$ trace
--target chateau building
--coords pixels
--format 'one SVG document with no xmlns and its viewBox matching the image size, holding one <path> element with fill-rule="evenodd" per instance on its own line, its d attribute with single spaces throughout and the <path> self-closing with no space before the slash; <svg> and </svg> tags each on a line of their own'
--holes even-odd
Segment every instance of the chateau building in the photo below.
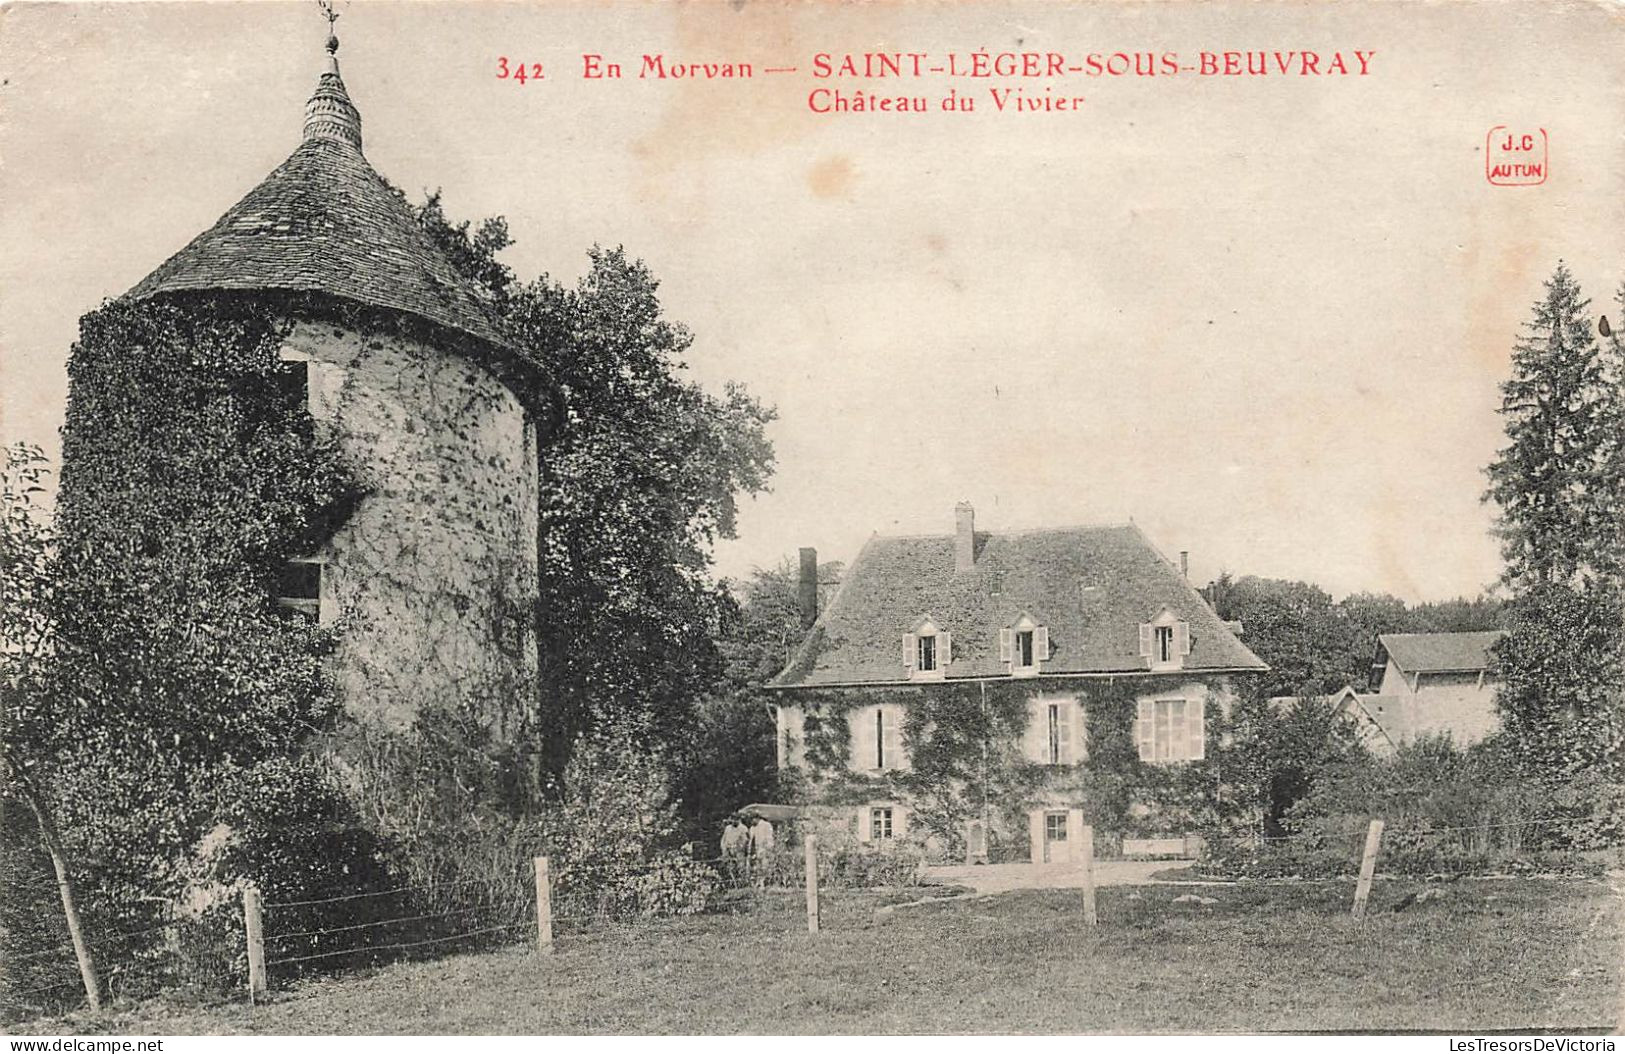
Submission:
<svg viewBox="0 0 1625 1054">
<path fill-rule="evenodd" d="M 972 507 L 956 507 L 956 531 L 948 535 L 872 538 L 846 570 L 839 588 L 786 669 L 775 679 L 780 767 L 805 776 L 805 805 L 833 809 L 859 842 L 916 837 L 964 844 L 973 858 L 994 838 L 1034 862 L 1067 860 L 1087 818 L 1123 853 L 1184 855 L 1200 818 L 1170 803 L 1179 770 L 1205 763 L 1242 679 L 1267 669 L 1168 559 L 1133 524 L 995 533 L 976 531 Z M 1009 720 L 978 724 L 985 742 L 959 745 L 993 759 L 965 758 L 960 773 L 929 786 L 910 776 L 919 750 L 942 750 L 947 715 L 978 710 L 999 709 Z M 1145 791 L 1114 812 L 1099 790 L 1108 772 Z M 989 765 L 1003 769 L 1010 777 L 984 776 Z"/>
</svg>

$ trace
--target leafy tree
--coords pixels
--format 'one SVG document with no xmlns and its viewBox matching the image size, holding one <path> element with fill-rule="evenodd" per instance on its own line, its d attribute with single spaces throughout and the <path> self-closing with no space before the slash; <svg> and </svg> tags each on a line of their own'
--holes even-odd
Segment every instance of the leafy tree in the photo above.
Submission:
<svg viewBox="0 0 1625 1054">
<path fill-rule="evenodd" d="M 1530 589 L 1510 604 L 1511 627 L 1495 648 L 1502 681 L 1497 700 L 1503 728 L 1525 769 L 1556 778 L 1597 770 L 1625 775 L 1625 630 L 1625 610 L 1619 590 L 1597 587 L 1582 590 L 1568 583 L 1544 583 Z"/>
<path fill-rule="evenodd" d="M 555 908 L 566 915 L 600 914 L 610 916 L 692 914 L 704 909 L 716 890 L 715 872 L 676 845 L 681 829 L 664 754 L 638 748 L 636 726 L 609 716 L 573 746 L 562 778 L 562 792 L 558 808 L 543 816 L 543 836 L 554 867 Z"/>
<path fill-rule="evenodd" d="M 782 670 L 805 636 L 799 601 L 799 569 L 787 559 L 771 569 L 756 569 L 744 582 L 725 582 L 728 599 L 717 644 L 723 660 L 723 685 L 697 705 L 694 723 L 675 755 L 683 810 L 695 840 L 709 840 L 720 822 L 730 813 L 748 802 L 774 800 L 780 788 L 773 698 L 759 689 Z M 819 581 L 827 586 L 838 582 L 843 564 L 829 561 L 819 566 Z"/>
<path fill-rule="evenodd" d="M 1221 618 L 1242 621 L 1246 643 L 1272 669 L 1259 680 L 1258 691 L 1263 697 L 1330 693 L 1349 683 L 1363 684 L 1371 656 L 1370 644 L 1356 643 L 1328 593 L 1310 583 L 1245 576 L 1233 579 L 1227 573 L 1210 586 L 1209 596 Z"/>
<path fill-rule="evenodd" d="M 688 840 L 712 845 L 724 819 L 742 806 L 754 802 L 775 800 L 779 779 L 776 748 L 776 721 L 770 699 L 757 690 L 744 689 L 701 698 L 695 708 L 693 721 L 672 756 L 676 790 Z"/>
<path fill-rule="evenodd" d="M 1308 796 L 1326 774 L 1368 757 L 1353 718 L 1323 697 L 1307 696 L 1277 700 L 1254 697 L 1239 701 L 1231 718 L 1231 740 L 1227 752 L 1226 778 L 1232 785 L 1234 798 L 1263 819 L 1265 835 L 1284 834 L 1286 821 L 1296 804 Z"/>
<path fill-rule="evenodd" d="M 1420 633 L 1485 631 L 1505 628 L 1506 615 L 1504 599 L 1496 596 L 1481 595 L 1475 598 L 1460 597 L 1445 601 L 1423 603 L 1411 609 L 1408 616 L 1406 632 Z"/>
<path fill-rule="evenodd" d="M 1505 617 L 1501 600 L 1489 597 L 1425 603 L 1410 607 L 1398 598 L 1386 594 L 1356 593 L 1334 603 L 1327 592 L 1309 583 L 1244 576 L 1236 579 L 1226 573 L 1210 585 L 1205 593 L 1222 618 L 1243 622 L 1245 643 L 1273 668 L 1256 686 L 1262 698 L 1331 693 L 1347 684 L 1361 690 L 1368 682 L 1377 636 L 1387 633 L 1455 632 L 1501 628 Z"/>
<path fill-rule="evenodd" d="M 1410 606 L 1387 594 L 1356 593 L 1334 603 L 1328 593 L 1308 583 L 1223 575 L 1207 591 L 1222 618 L 1242 620 L 1247 644 L 1273 668 L 1236 710 L 1234 760 L 1226 770 L 1239 798 L 1263 815 L 1267 833 L 1277 833 L 1296 804 L 1311 794 L 1326 773 L 1364 757 L 1353 722 L 1322 697 L 1348 684 L 1363 691 L 1369 680 L 1377 636 L 1385 633 L 1466 631 L 1498 628 L 1503 615 L 1501 602 L 1491 598 L 1463 599 Z"/>
<path fill-rule="evenodd" d="M 802 622 L 799 594 L 799 567 L 787 558 L 771 569 L 756 568 L 745 582 L 725 582 L 732 602 L 725 617 L 719 642 L 724 664 L 724 680 L 730 687 L 741 688 L 765 684 L 785 668 L 806 635 Z M 821 606 L 844 572 L 844 563 L 830 560 L 817 566 Z"/>
<path fill-rule="evenodd" d="M 0 905 L 3 937 L 44 935 L 36 947 L 7 948 L 15 955 L 36 954 L 39 948 L 62 944 L 48 922 L 53 913 L 42 912 L 46 879 L 40 855 L 48 862 L 60 895 L 63 927 L 73 946 L 91 1008 L 99 1008 L 101 993 L 94 957 L 85 937 L 79 912 L 75 870 L 64 849 L 48 788 L 54 771 L 45 684 L 54 623 L 52 608 L 55 600 L 54 535 L 37 497 L 44 492 L 45 457 L 38 447 L 20 444 L 7 448 L 0 486 L 0 607 L 0 822 L 7 837 L 0 853 L 6 888 L 14 893 Z"/>
</svg>

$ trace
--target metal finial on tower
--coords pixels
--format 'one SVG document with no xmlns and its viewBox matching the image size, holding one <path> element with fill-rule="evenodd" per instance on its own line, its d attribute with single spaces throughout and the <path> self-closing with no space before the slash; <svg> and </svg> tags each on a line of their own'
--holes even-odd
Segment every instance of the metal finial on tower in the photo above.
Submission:
<svg viewBox="0 0 1625 1054">
<path fill-rule="evenodd" d="M 336 21 L 340 17 L 339 13 L 335 10 L 333 0 L 316 0 L 328 23 L 329 31 L 325 46 L 329 57 L 329 67 L 336 73 L 336 53 L 339 47 L 339 41 L 336 35 Z"/>
<path fill-rule="evenodd" d="M 334 26 L 340 14 L 334 9 L 334 0 L 315 0 L 328 21 L 329 32 L 326 42 L 327 70 L 322 76 L 315 93 L 307 103 L 304 139 L 334 139 L 349 142 L 357 148 L 361 147 L 360 115 L 349 99 L 340 76 L 336 52 L 340 46 Z"/>
</svg>

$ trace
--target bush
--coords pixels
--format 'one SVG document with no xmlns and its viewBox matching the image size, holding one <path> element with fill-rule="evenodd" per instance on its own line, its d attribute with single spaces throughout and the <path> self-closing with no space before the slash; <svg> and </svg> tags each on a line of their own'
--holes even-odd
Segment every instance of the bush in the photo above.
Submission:
<svg viewBox="0 0 1625 1054">
<path fill-rule="evenodd" d="M 628 747 L 637 739 L 611 723 L 598 732 L 579 740 L 565 771 L 562 802 L 543 817 L 540 834 L 550 858 L 555 916 L 621 917 L 695 914 L 708 908 L 720 885 L 714 870 L 695 860 L 690 846 L 673 845 L 681 827 L 669 794 L 670 778 L 662 757 Z"/>
<path fill-rule="evenodd" d="M 1207 832 L 1202 866 L 1208 871 L 1232 876 L 1330 878 L 1357 874 L 1367 825 L 1372 817 L 1385 820 L 1378 866 L 1382 873 L 1414 875 L 1475 875 L 1529 871 L 1594 874 L 1625 845 L 1625 792 L 1606 779 L 1587 776 L 1563 782 L 1532 782 L 1518 776 L 1495 742 L 1460 751 L 1446 739 L 1426 739 L 1404 746 L 1392 758 L 1364 760 L 1330 770 L 1287 816 L 1284 836 L 1268 838 L 1232 829 Z"/>
<path fill-rule="evenodd" d="M 835 849 L 828 857 L 820 859 L 820 883 L 835 889 L 863 889 L 919 885 L 923 874 L 924 852 L 920 846 L 907 842 L 886 842 L 877 847 L 873 845 L 846 846 Z"/>
</svg>

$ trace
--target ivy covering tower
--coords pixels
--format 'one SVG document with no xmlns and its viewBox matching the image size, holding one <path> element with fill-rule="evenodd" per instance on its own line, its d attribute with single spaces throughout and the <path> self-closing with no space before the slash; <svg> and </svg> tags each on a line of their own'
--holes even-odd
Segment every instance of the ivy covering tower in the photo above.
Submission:
<svg viewBox="0 0 1625 1054">
<path fill-rule="evenodd" d="M 335 532 L 291 556 L 279 593 L 285 607 L 343 627 L 335 667 L 344 704 L 399 728 L 428 707 L 472 710 L 511 737 L 527 724 L 534 693 L 538 458 L 536 418 L 517 393 L 534 390 L 537 367 L 500 334 L 484 302 L 423 230 L 406 201 L 372 169 L 362 151 L 361 119 L 339 74 L 336 37 L 328 37 L 328 65 L 307 105 L 302 141 L 292 155 L 209 229 L 137 285 L 130 295 L 138 301 L 227 296 L 263 304 L 288 324 L 278 352 L 285 381 L 360 474 L 363 497 Z"/>
<path fill-rule="evenodd" d="M 385 865 L 378 841 L 400 840 L 368 786 L 403 763 L 367 754 L 395 732 L 452 723 L 480 744 L 519 744 L 535 726 L 539 408 L 526 397 L 547 390 L 543 370 L 502 336 L 483 301 L 362 153 L 361 119 L 338 72 L 337 39 L 329 36 L 327 65 L 306 108 L 302 138 L 291 155 L 214 224 L 121 297 L 84 316 L 71 356 L 58 511 L 60 586 L 54 599 L 50 687 L 8 706 L 12 739 L 30 760 L 72 857 L 85 872 L 90 914 L 116 930 L 147 930 L 155 903 L 223 904 L 228 883 L 253 879 L 273 898 L 367 885 Z"/>
</svg>

